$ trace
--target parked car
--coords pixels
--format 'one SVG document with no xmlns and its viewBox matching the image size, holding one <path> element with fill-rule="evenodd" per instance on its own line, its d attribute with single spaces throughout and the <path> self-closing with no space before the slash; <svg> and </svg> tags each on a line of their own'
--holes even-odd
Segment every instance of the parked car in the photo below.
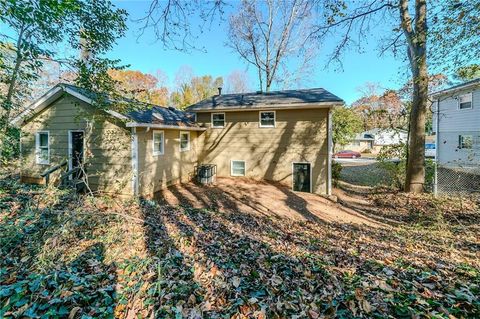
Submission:
<svg viewBox="0 0 480 319">
<path fill-rule="evenodd" d="M 359 158 L 361 157 L 361 153 L 355 151 L 347 150 L 342 150 L 344 151 L 340 151 L 334 154 L 334 158 L 353 158 L 351 159 Z"/>
<path fill-rule="evenodd" d="M 425 144 L 425 157 L 428 158 L 435 158 L 436 154 L 436 148 L 434 143 L 429 143 Z"/>
</svg>

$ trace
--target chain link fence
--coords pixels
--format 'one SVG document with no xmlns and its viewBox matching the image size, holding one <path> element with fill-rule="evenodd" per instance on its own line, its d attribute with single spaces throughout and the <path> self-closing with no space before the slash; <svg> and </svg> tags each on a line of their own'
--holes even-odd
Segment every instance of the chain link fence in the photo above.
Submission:
<svg viewBox="0 0 480 319">
<path fill-rule="evenodd" d="M 436 170 L 436 183 L 435 188 L 436 194 L 443 195 L 480 195 L 480 166 L 447 166 L 437 165 Z"/>
</svg>

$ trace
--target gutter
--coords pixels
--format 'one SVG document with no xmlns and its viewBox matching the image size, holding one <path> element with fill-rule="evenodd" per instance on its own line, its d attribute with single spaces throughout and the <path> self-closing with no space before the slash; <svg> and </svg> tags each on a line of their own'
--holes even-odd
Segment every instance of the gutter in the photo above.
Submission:
<svg viewBox="0 0 480 319">
<path fill-rule="evenodd" d="M 128 127 L 134 128 L 139 127 L 151 128 L 168 129 L 173 129 L 185 131 L 205 131 L 208 129 L 204 127 L 185 127 L 173 125 L 159 124 L 142 123 L 134 122 L 130 122 L 125 125 Z"/>
</svg>

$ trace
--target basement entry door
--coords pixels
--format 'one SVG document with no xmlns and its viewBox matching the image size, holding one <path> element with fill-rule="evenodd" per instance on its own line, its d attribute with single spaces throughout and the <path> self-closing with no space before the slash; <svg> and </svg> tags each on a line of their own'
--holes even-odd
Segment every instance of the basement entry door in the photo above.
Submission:
<svg viewBox="0 0 480 319">
<path fill-rule="evenodd" d="M 293 163 L 293 191 L 307 192 L 311 192 L 311 164 L 309 163 Z"/>
</svg>

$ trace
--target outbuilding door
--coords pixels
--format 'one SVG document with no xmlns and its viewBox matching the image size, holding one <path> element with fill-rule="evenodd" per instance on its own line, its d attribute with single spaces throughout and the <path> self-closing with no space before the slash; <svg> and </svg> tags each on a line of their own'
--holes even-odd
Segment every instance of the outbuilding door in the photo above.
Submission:
<svg viewBox="0 0 480 319">
<path fill-rule="evenodd" d="M 293 163 L 293 174 L 292 172 L 293 180 L 293 190 L 295 191 L 306 192 L 311 192 L 311 164 L 309 163 Z"/>
<path fill-rule="evenodd" d="M 75 169 L 73 168 L 81 167 L 81 169 L 73 175 L 73 179 L 78 179 L 82 177 L 83 171 L 83 167 L 82 167 L 84 159 L 84 131 L 70 131 L 69 142 L 69 149 L 70 169 Z"/>
</svg>

